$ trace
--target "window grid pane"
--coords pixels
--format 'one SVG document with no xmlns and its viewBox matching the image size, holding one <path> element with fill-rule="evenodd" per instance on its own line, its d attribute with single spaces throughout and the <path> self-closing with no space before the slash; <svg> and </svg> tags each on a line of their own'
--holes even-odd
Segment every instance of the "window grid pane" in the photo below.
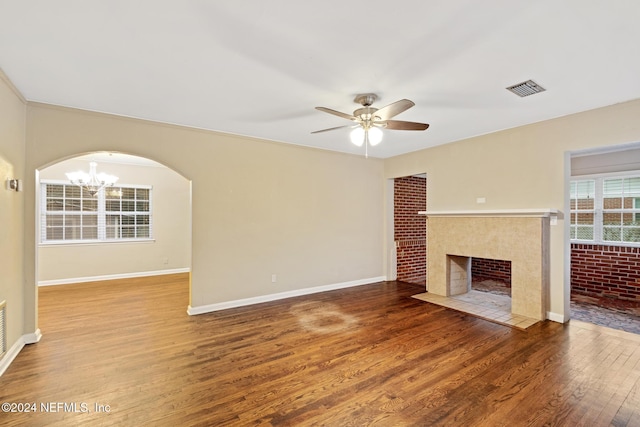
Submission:
<svg viewBox="0 0 640 427">
<path fill-rule="evenodd" d="M 64 194 L 64 185 L 58 185 L 48 184 L 46 190 L 46 197 L 49 198 L 63 198 Z"/>
<path fill-rule="evenodd" d="M 580 240 L 593 240 L 594 236 L 594 229 L 595 228 L 591 227 L 578 226 L 577 228 L 576 226 L 576 238 Z"/>
<path fill-rule="evenodd" d="M 624 227 L 623 230 L 623 241 L 626 242 L 635 243 L 640 242 L 640 228 L 639 226 L 635 226 L 633 227 Z"/>
<path fill-rule="evenodd" d="M 621 227 L 604 227 L 603 230 L 603 240 L 609 242 L 621 242 L 622 231 Z"/>
</svg>

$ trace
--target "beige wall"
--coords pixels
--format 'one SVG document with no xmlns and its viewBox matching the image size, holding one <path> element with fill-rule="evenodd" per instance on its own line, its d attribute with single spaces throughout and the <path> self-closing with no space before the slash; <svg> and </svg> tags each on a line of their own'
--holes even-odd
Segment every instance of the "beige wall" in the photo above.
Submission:
<svg viewBox="0 0 640 427">
<path fill-rule="evenodd" d="M 24 217 L 24 192 L 16 192 L 7 190 L 6 179 L 25 179 L 25 169 L 24 164 L 26 107 L 20 95 L 12 89 L 12 86 L 0 70 L 0 180 L 0 243 L 0 302 L 6 300 L 7 347 L 12 348 L 24 333 L 24 253 L 23 249 Z"/>
<path fill-rule="evenodd" d="M 433 211 L 456 210 L 550 208 L 566 212 L 567 195 L 565 187 L 570 171 L 568 155 L 569 151 L 636 142 L 640 142 L 640 100 L 636 100 L 543 122 L 473 138 L 389 159 L 385 163 L 385 177 L 391 178 L 426 172 L 428 187 L 428 209 Z M 548 311 L 556 318 L 568 316 L 568 277 L 569 255 L 568 236 L 565 221 L 561 219 L 556 226 L 551 226 L 550 259 L 551 279 Z M 476 198 L 486 198 L 486 204 L 477 204 Z M 387 201 L 393 195 L 386 194 Z"/>
<path fill-rule="evenodd" d="M 212 132 L 203 131 L 39 104 L 29 104 L 26 167 L 29 181 L 26 185 L 26 241 L 35 241 L 35 170 L 77 154 L 95 151 L 117 151 L 149 158 L 168 166 L 192 181 L 192 284 L 191 305 L 195 307 L 313 287 L 381 277 L 383 273 L 383 162 L 379 160 Z M 35 283 L 36 248 L 27 250 L 27 281 Z M 277 283 L 271 283 L 271 274 L 277 274 Z"/>
<path fill-rule="evenodd" d="M 163 166 L 146 166 L 134 164 L 118 164 L 103 162 L 98 164 L 98 172 L 105 172 L 119 177 L 118 185 L 149 185 L 153 186 L 152 195 L 153 242 L 114 242 L 99 244 L 43 244 L 38 247 L 38 283 L 60 283 L 66 281 L 76 282 L 94 278 L 109 278 L 115 276 L 125 276 L 132 273 L 160 273 L 164 270 L 172 271 L 190 269 L 191 231 L 190 183 L 182 176 Z M 88 171 L 88 160 L 70 159 L 40 170 L 39 176 L 41 180 L 67 180 L 65 172 L 80 170 Z"/>
</svg>

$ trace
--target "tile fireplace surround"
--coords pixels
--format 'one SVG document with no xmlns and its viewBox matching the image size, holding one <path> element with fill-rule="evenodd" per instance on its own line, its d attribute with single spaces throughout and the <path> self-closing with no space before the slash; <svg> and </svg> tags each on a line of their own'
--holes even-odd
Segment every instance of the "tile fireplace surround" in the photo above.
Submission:
<svg viewBox="0 0 640 427">
<path fill-rule="evenodd" d="M 546 318 L 549 277 L 549 224 L 557 218 L 557 211 L 549 209 L 528 209 L 526 210 L 423 212 L 427 217 L 427 287 L 428 293 L 447 297 L 467 292 L 470 288 L 470 259 L 474 257 L 511 261 L 511 310 L 513 314 L 539 320 Z"/>
</svg>

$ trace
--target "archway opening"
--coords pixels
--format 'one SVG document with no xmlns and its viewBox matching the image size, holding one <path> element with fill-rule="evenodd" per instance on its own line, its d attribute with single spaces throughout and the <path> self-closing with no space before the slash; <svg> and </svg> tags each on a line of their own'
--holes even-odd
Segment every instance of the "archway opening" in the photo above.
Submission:
<svg viewBox="0 0 640 427">
<path fill-rule="evenodd" d="M 37 171 L 36 209 L 38 224 L 36 231 L 36 277 L 39 290 L 60 285 L 70 286 L 96 282 L 136 280 L 147 277 L 156 277 L 160 282 L 170 275 L 183 275 L 188 288 L 191 265 L 191 182 L 174 170 L 147 158 L 112 152 L 96 152 L 62 160 Z M 65 173 L 79 170 L 88 171 L 90 162 L 97 162 L 98 173 L 107 173 L 118 177 L 117 183 L 93 195 L 69 181 Z M 186 305 L 190 304 L 188 291 Z"/>
</svg>

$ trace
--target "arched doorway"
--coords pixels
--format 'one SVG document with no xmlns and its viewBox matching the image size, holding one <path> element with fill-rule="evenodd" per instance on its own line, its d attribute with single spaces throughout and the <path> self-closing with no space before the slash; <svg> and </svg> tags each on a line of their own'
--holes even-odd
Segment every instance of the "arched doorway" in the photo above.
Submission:
<svg viewBox="0 0 640 427">
<path fill-rule="evenodd" d="M 37 170 L 36 209 L 37 214 L 36 240 L 37 286 L 56 285 L 191 272 L 191 182 L 173 170 L 148 158 L 112 152 L 95 152 L 62 160 Z M 88 171 L 91 161 L 98 163 L 98 171 L 117 176 L 119 181 L 113 186 L 92 197 L 69 182 L 66 173 L 79 170 Z M 148 214 L 141 210 L 148 209 Z"/>
</svg>

